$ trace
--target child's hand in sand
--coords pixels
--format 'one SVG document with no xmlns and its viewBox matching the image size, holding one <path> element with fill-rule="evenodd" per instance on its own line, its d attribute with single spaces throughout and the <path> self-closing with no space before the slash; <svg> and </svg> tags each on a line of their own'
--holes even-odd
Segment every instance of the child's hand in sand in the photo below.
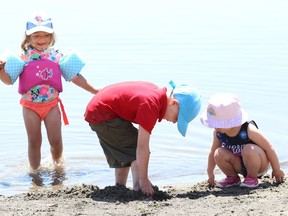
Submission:
<svg viewBox="0 0 288 216">
<path fill-rule="evenodd" d="M 277 170 L 273 170 L 272 173 L 272 178 L 275 178 L 277 184 L 278 183 L 282 183 L 284 179 L 285 174 L 284 173 L 280 168 L 279 170 L 275 171 Z"/>
<path fill-rule="evenodd" d="M 208 180 L 207 181 L 209 185 L 209 189 L 211 187 L 214 187 L 215 183 L 215 178 L 214 174 L 210 174 Z"/>
</svg>

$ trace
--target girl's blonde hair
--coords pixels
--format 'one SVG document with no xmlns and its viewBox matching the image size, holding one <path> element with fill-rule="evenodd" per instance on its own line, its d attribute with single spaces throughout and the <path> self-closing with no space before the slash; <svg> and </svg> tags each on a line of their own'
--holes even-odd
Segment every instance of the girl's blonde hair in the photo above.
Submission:
<svg viewBox="0 0 288 216">
<path fill-rule="evenodd" d="M 29 35 L 29 36 L 25 34 L 23 42 L 21 44 L 21 49 L 25 51 L 26 50 L 27 50 L 32 47 L 33 48 L 32 44 L 31 43 L 31 35 Z M 52 33 L 51 36 L 52 36 L 51 39 L 50 46 L 54 46 L 54 45 L 56 41 L 56 37 L 55 33 Z"/>
</svg>

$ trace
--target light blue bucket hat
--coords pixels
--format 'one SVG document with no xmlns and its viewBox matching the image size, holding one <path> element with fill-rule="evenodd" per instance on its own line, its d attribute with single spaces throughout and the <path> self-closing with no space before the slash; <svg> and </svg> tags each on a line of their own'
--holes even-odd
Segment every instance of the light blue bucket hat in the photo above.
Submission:
<svg viewBox="0 0 288 216">
<path fill-rule="evenodd" d="M 171 93 L 175 99 L 179 102 L 179 111 L 177 124 L 178 130 L 185 138 L 189 122 L 191 122 L 199 113 L 201 106 L 201 96 L 198 90 L 189 85 L 185 84 L 183 84 L 178 86 L 177 87 L 173 81 L 168 82 L 172 87 L 173 88 Z"/>
</svg>

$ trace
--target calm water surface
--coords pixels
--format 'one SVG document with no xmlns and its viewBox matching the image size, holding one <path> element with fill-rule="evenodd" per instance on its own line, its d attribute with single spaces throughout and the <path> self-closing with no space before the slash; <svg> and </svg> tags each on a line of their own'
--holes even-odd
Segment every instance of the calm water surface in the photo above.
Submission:
<svg viewBox="0 0 288 216">
<path fill-rule="evenodd" d="M 191 83 L 201 91 L 203 98 L 203 111 L 210 96 L 215 93 L 227 91 L 237 94 L 242 101 L 243 106 L 249 113 L 251 119 L 255 119 L 261 129 L 272 142 L 277 152 L 283 169 L 288 173 L 287 136 L 287 113 L 288 29 L 288 4 L 285 0 L 267 1 L 242 1 L 237 3 L 226 0 L 216 1 L 153 1 L 137 2 L 130 0 L 105 2 L 95 1 L 96 6 L 91 8 L 89 0 L 84 0 L 79 13 L 79 2 L 64 0 L 59 3 L 61 8 L 69 3 L 69 10 L 65 11 L 55 10 L 52 3 L 45 10 L 52 16 L 57 36 L 56 46 L 64 50 L 74 48 L 85 57 L 86 65 L 81 73 L 96 86 L 101 87 L 114 82 L 129 80 L 147 80 L 169 88 L 168 83 L 172 78 L 176 84 Z M 84 183 L 97 185 L 101 187 L 114 184 L 114 170 L 109 169 L 95 134 L 91 130 L 83 118 L 85 108 L 92 95 L 70 83 L 64 83 L 64 91 L 61 95 L 70 122 L 70 126 L 63 126 L 63 134 L 65 163 L 64 170 L 57 172 L 52 170 L 48 143 L 44 126 L 43 131 L 42 158 L 43 170 L 38 176 L 28 176 L 27 141 L 17 89 L 17 83 L 11 87 L 0 83 L 1 110 L 0 115 L 0 195 L 10 195 L 25 192 L 38 188 L 56 188 Z M 151 156 L 149 170 L 151 181 L 159 186 L 186 183 L 190 184 L 207 179 L 206 170 L 207 156 L 212 138 L 212 130 L 204 127 L 197 118 L 190 124 L 186 138 L 181 137 L 176 125 L 164 121 L 156 125 L 151 138 Z M 0 54 L 8 49 L 14 52 L 18 52 L 24 31 L 26 14 L 22 10 L 14 11 L 16 2 L 21 9 L 24 4 L 14 0 L 4 5 L 0 17 L 8 22 L 2 22 L 2 29 L 10 29 L 0 34 Z M 30 11 L 39 9 L 31 0 L 27 0 L 24 5 L 31 4 Z M 131 176 L 127 185 L 131 187 Z M 222 174 L 218 172 L 217 178 L 221 178 Z"/>
</svg>

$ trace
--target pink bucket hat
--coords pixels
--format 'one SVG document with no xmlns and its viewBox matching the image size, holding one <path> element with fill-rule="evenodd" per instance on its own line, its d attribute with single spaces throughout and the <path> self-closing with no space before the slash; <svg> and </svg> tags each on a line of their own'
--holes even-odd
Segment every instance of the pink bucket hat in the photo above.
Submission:
<svg viewBox="0 0 288 216">
<path fill-rule="evenodd" d="M 230 128 L 242 125 L 243 123 L 247 121 L 248 117 L 247 113 L 242 109 L 240 101 L 238 97 L 232 94 L 228 93 L 218 93 L 220 94 L 216 94 L 211 97 L 208 103 L 207 109 L 202 115 L 200 119 L 202 124 L 210 128 Z"/>
</svg>

